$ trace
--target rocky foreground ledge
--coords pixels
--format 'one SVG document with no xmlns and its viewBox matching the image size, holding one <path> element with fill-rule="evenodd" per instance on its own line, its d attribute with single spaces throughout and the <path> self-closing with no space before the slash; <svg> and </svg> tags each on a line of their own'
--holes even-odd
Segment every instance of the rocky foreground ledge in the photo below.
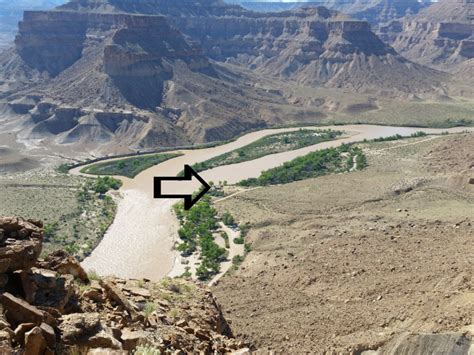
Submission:
<svg viewBox="0 0 474 355">
<path fill-rule="evenodd" d="M 156 283 L 145 280 L 123 280 L 115 278 L 102 279 L 94 275 L 88 275 L 74 258 L 62 251 L 53 252 L 44 259 L 39 259 L 42 249 L 43 231 L 41 222 L 0 216 L 0 354 L 23 353 L 28 355 L 51 354 L 97 354 L 160 353 L 168 352 L 177 353 L 246 353 L 246 345 L 232 337 L 232 331 L 223 316 L 219 305 L 209 290 L 202 286 L 182 280 L 166 280 Z"/>
</svg>

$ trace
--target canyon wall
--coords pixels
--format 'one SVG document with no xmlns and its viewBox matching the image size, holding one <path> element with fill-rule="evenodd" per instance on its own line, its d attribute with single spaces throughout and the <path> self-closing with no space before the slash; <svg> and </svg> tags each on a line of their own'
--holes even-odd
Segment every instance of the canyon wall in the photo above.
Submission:
<svg viewBox="0 0 474 355">
<path fill-rule="evenodd" d="M 418 15 L 395 21 L 381 27 L 379 32 L 382 39 L 393 46 L 402 55 L 416 62 L 442 70 L 453 71 L 457 70 L 457 65 L 474 57 L 474 3 L 466 1 L 440 0 L 439 2 L 422 11 Z"/>
<path fill-rule="evenodd" d="M 217 0 L 174 1 L 170 0 L 74 0 L 51 11 L 28 11 L 21 22 L 15 48 L 0 56 L 0 97 L 11 110 L 22 117 L 22 139 L 43 139 L 43 145 L 72 144 L 82 150 L 100 146 L 101 152 L 150 149 L 159 145 L 178 145 L 229 138 L 248 129 L 326 115 L 317 107 L 295 107 L 280 90 L 271 90 L 259 83 L 261 76 L 299 85 L 349 90 L 355 94 L 403 97 L 444 92 L 442 75 L 408 61 L 375 35 L 368 22 L 351 19 L 339 12 L 322 7 L 311 7 L 272 13 L 255 12 Z M 97 115 L 117 116 L 117 125 L 107 126 Z M 77 110 L 63 122 L 61 109 Z"/>
</svg>

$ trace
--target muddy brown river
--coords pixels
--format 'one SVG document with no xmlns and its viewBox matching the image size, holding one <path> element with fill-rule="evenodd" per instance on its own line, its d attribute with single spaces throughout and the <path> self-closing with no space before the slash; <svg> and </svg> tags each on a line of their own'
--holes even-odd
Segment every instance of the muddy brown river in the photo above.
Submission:
<svg viewBox="0 0 474 355">
<path fill-rule="evenodd" d="M 117 213 L 113 223 L 98 246 L 82 264 L 88 270 L 93 270 L 101 275 L 114 275 L 119 277 L 158 280 L 171 273 L 177 261 L 177 254 L 173 247 L 177 239 L 178 222 L 172 211 L 172 205 L 178 200 L 161 199 L 156 201 L 153 197 L 153 176 L 174 176 L 183 169 L 184 164 L 191 165 L 244 146 L 268 135 L 296 130 L 300 128 L 284 128 L 282 129 L 267 129 L 247 134 L 230 143 L 211 148 L 191 150 L 179 150 L 182 156 L 169 160 L 145 170 L 133 179 L 119 177 L 124 183 L 121 189 L 123 198 L 119 200 Z M 435 134 L 445 131 L 452 133 L 468 130 L 474 132 L 474 128 L 433 129 L 367 125 L 343 125 L 345 126 L 303 127 L 307 129 L 330 129 L 343 131 L 345 136 L 336 140 L 322 143 L 292 151 L 269 155 L 258 159 L 237 164 L 223 166 L 199 173 L 207 181 L 226 181 L 231 184 L 250 177 L 258 177 L 262 171 L 278 166 L 285 162 L 313 151 L 348 143 L 398 134 L 408 136 L 417 131 Z M 164 187 L 171 192 L 189 193 L 199 187 L 199 183 L 193 180 L 184 187 L 183 183 L 169 182 Z M 72 170 L 71 174 L 79 174 L 83 166 Z"/>
</svg>

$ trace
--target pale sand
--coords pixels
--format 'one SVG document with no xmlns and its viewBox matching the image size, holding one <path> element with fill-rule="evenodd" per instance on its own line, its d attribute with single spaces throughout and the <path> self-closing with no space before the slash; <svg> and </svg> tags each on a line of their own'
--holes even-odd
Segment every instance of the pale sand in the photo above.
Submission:
<svg viewBox="0 0 474 355">
<path fill-rule="evenodd" d="M 220 268 L 220 272 L 212 278 L 210 282 L 209 281 L 209 286 L 215 285 L 218 281 L 232 266 L 232 261 L 233 257 L 239 255 L 244 257 L 245 248 L 243 244 L 236 244 L 233 242 L 236 237 L 237 239 L 241 235 L 239 231 L 232 229 L 226 226 L 222 223 L 220 223 L 220 226 L 223 231 L 226 232 L 229 237 L 230 247 L 227 252 L 229 252 L 227 261 L 221 263 Z"/>
<path fill-rule="evenodd" d="M 88 270 L 94 270 L 101 275 L 113 275 L 132 278 L 146 278 L 157 280 L 167 275 L 178 275 L 183 267 L 179 262 L 178 254 L 172 249 L 177 237 L 178 223 L 172 212 L 171 205 L 177 201 L 153 200 L 153 176 L 174 176 L 183 169 L 184 164 L 194 164 L 246 145 L 262 137 L 275 133 L 298 130 L 298 127 L 290 129 L 269 129 L 250 133 L 230 143 L 211 148 L 192 150 L 181 150 L 183 155 L 147 169 L 133 179 L 123 179 L 124 183 L 122 190 L 124 197 L 119 203 L 117 216 L 100 244 L 82 264 Z M 337 140 L 323 143 L 293 151 L 270 155 L 255 160 L 208 170 L 200 174 L 207 181 L 227 181 L 233 184 L 245 178 L 258 177 L 263 170 L 278 166 L 285 162 L 314 151 L 347 143 L 399 134 L 406 136 L 420 130 L 430 133 L 474 131 L 474 128 L 434 129 L 362 125 L 346 125 L 348 126 L 304 127 L 308 129 L 329 129 L 345 131 L 346 137 Z M 166 186 L 170 191 L 182 186 L 182 184 L 169 182 Z M 195 180 L 185 190 L 190 191 L 200 187 Z M 70 171 L 78 175 L 81 168 Z M 171 272 L 175 265 L 176 270 Z"/>
</svg>

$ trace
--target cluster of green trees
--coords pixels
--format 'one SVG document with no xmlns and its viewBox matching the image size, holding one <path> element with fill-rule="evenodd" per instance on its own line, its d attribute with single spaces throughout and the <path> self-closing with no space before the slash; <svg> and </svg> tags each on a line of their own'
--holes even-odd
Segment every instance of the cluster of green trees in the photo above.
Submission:
<svg viewBox="0 0 474 355">
<path fill-rule="evenodd" d="M 409 137 L 407 136 L 403 136 L 399 134 L 391 135 L 393 136 L 382 137 L 376 138 L 371 141 L 375 142 L 394 141 L 409 138 L 414 138 L 427 136 L 427 133 L 422 131 L 418 131 L 414 133 L 412 133 Z"/>
<path fill-rule="evenodd" d="M 69 171 L 73 166 L 73 165 L 68 163 L 64 163 L 60 165 L 55 169 L 60 173 L 65 174 L 67 174 Z"/>
<path fill-rule="evenodd" d="M 125 176 L 131 178 L 133 178 L 141 172 L 153 166 L 161 163 L 167 160 L 177 157 L 182 154 L 162 154 L 146 155 L 106 162 L 94 164 L 84 168 L 80 172 L 95 175 L 112 175 Z"/>
<path fill-rule="evenodd" d="M 276 134 L 267 136 L 241 148 L 235 150 L 218 156 L 203 162 L 199 163 L 193 165 L 193 169 L 199 172 L 217 167 L 223 165 L 236 164 L 241 162 L 253 160 L 268 155 L 298 149 L 334 139 L 343 133 L 341 131 L 323 130 L 300 129 L 296 131 Z"/>
<path fill-rule="evenodd" d="M 223 248 L 219 247 L 214 240 L 213 233 L 218 227 L 217 211 L 211 206 L 209 197 L 205 197 L 193 206 L 190 210 L 186 211 L 181 203 L 174 206 L 174 210 L 180 222 L 181 227 L 178 231 L 179 237 L 183 242 L 176 248 L 185 256 L 191 255 L 199 246 L 201 254 L 201 262 L 196 271 L 197 277 L 201 280 L 206 280 L 220 271 L 220 263 L 226 259 L 227 255 L 227 251 Z"/>
<path fill-rule="evenodd" d="M 93 190 L 97 193 L 101 195 L 105 194 L 106 193 L 110 190 L 117 190 L 122 186 L 122 182 L 119 180 L 112 177 L 106 176 L 104 177 L 100 177 L 95 180 L 93 184 Z"/>
<path fill-rule="evenodd" d="M 368 165 L 367 160 L 367 158 L 365 154 L 361 153 L 356 155 L 356 162 L 357 168 L 358 170 L 362 170 L 364 168 Z"/>
<path fill-rule="evenodd" d="M 352 169 L 354 160 L 358 162 L 357 169 L 362 169 L 367 165 L 367 161 L 363 152 L 360 148 L 353 145 L 344 144 L 339 147 L 325 149 L 313 152 L 285 163 L 278 167 L 264 171 L 258 178 L 253 178 L 244 180 L 239 183 L 242 186 L 260 186 L 289 183 L 290 182 L 312 178 L 333 173 L 348 171 Z"/>
</svg>

